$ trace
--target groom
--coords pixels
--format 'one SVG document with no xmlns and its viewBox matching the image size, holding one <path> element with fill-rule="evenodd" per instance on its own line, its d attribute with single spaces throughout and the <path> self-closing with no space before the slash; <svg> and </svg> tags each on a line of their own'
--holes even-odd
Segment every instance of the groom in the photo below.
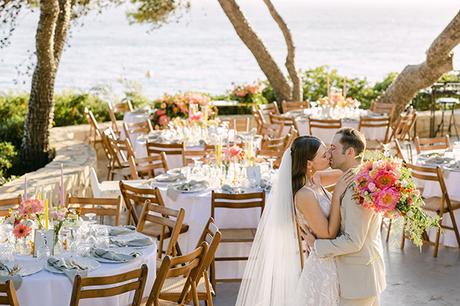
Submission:
<svg viewBox="0 0 460 306">
<path fill-rule="evenodd" d="M 386 286 L 382 246 L 380 232 L 381 216 L 359 205 L 353 198 L 353 190 L 349 187 L 342 196 L 341 205 L 341 232 L 335 239 L 316 239 L 312 234 L 308 237 L 307 242 L 311 249 L 320 257 L 335 257 L 338 273 L 340 292 L 340 306 L 379 306 L 379 296 Z M 350 128 L 343 128 L 336 133 L 333 139 L 330 150 L 331 158 L 331 167 L 345 172 L 358 166 L 361 162 L 358 156 L 365 148 L 366 142 L 364 136 L 357 130 Z"/>
</svg>

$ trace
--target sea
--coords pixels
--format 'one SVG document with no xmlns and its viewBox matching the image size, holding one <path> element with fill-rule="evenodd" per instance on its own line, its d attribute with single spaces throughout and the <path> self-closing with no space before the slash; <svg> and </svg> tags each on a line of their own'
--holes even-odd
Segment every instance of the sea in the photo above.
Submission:
<svg viewBox="0 0 460 306">
<path fill-rule="evenodd" d="M 266 79 L 252 54 L 240 40 L 217 0 L 190 0 L 190 10 L 179 11 L 168 23 L 156 28 L 149 24 L 131 23 L 126 14 L 135 9 L 132 4 L 106 8 L 100 12 L 93 12 L 73 25 L 66 49 L 63 54 L 56 81 L 57 92 L 68 89 L 99 92 L 110 95 L 114 98 L 121 97 L 124 91 L 136 90 L 153 100 L 165 93 L 174 93 L 180 91 L 197 91 L 220 95 L 231 89 L 233 85 L 253 82 Z M 424 60 L 425 52 L 432 42 L 460 10 L 460 0 L 351 0 L 347 1 L 335 0 L 271 0 L 290 28 L 296 45 L 296 63 L 298 69 L 303 70 L 325 65 L 341 74 L 353 77 L 365 78 L 372 82 L 380 81 L 388 72 L 401 71 L 407 64 L 418 64 Z M 29 91 L 34 60 L 35 36 L 39 12 L 29 10 L 20 14 L 9 46 L 0 49 L 0 93 Z M 275 24 L 262 0 L 237 0 L 249 23 L 263 41 L 274 58 L 285 71 L 284 64 L 286 49 L 282 34 Z M 460 48 L 456 47 L 454 62 L 455 69 L 460 69 Z M 0 24 L 0 34 L 4 34 L 6 27 Z"/>
</svg>

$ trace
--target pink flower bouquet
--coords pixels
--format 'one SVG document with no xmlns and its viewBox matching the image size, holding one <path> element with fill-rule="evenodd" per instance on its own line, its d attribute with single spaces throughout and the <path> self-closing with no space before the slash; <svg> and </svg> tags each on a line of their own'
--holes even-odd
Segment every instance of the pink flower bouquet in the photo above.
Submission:
<svg viewBox="0 0 460 306">
<path fill-rule="evenodd" d="M 354 191 L 355 199 L 364 207 L 372 210 L 378 213 L 382 213 L 387 217 L 403 217 L 411 240 L 418 246 L 421 246 L 423 242 L 422 237 L 423 233 L 429 228 L 438 225 L 439 220 L 428 215 L 423 211 L 422 207 L 424 203 L 419 192 L 416 188 L 410 169 L 404 166 L 401 160 L 394 158 L 388 157 L 380 153 L 366 153 L 364 157 L 365 161 L 357 170 L 356 176 L 354 182 Z"/>
</svg>

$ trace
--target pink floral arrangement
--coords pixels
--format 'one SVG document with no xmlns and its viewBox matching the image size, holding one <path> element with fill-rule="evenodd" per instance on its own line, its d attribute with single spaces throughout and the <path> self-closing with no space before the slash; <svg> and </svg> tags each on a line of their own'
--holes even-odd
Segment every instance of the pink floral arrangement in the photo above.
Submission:
<svg viewBox="0 0 460 306">
<path fill-rule="evenodd" d="M 231 146 L 228 150 L 228 155 L 231 159 L 236 158 L 240 160 L 244 158 L 244 153 L 243 149 L 239 146 L 235 144 L 236 145 Z"/>
<path fill-rule="evenodd" d="M 434 226 L 438 226 L 438 219 L 430 217 L 422 209 L 424 203 L 411 175 L 411 170 L 404 166 L 401 160 L 387 156 L 381 153 L 376 153 L 366 152 L 364 155 L 365 162 L 356 170 L 356 176 L 354 180 L 354 195 L 356 200 L 364 207 L 391 218 L 402 217 L 405 219 L 406 227 L 414 243 L 419 246 L 423 244 L 422 235 L 427 229 Z"/>
<path fill-rule="evenodd" d="M 328 97 L 324 97 L 319 99 L 318 101 L 318 105 L 320 106 L 341 107 L 347 107 L 356 108 L 360 106 L 360 102 L 350 97 L 345 98 L 342 94 L 338 93 L 333 93 Z"/>
<path fill-rule="evenodd" d="M 217 109 L 209 103 L 210 99 L 208 95 L 200 93 L 189 92 L 185 93 L 180 93 L 173 95 L 166 94 L 161 98 L 154 101 L 153 103 L 156 110 L 153 114 L 151 118 L 154 128 L 163 128 L 167 127 L 170 121 L 175 118 L 188 118 L 189 114 L 189 105 L 194 104 L 198 105 L 198 108 L 202 111 L 206 108 L 208 108 L 208 118 L 211 119 L 217 116 Z"/>
<path fill-rule="evenodd" d="M 201 122 L 203 119 L 203 113 L 200 111 L 190 115 L 189 119 L 191 120 L 189 121 L 196 122 Z"/>
<path fill-rule="evenodd" d="M 24 238 L 30 235 L 32 228 L 22 223 L 19 223 L 15 225 L 13 229 L 13 235 L 18 239 Z"/>
<path fill-rule="evenodd" d="M 268 103 L 262 93 L 265 87 L 263 83 L 259 82 L 255 82 L 251 84 L 234 85 L 234 88 L 230 91 L 229 95 L 230 99 L 245 103 Z"/>
<path fill-rule="evenodd" d="M 25 218 L 29 218 L 33 220 L 35 220 L 39 215 L 43 213 L 44 209 L 44 205 L 43 201 L 36 199 L 28 199 L 24 201 L 19 205 L 18 210 L 19 214 L 23 216 Z"/>
</svg>

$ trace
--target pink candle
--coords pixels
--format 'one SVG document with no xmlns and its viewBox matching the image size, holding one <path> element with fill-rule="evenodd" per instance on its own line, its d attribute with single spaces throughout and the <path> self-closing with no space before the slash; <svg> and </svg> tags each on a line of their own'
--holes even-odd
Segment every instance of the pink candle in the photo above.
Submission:
<svg viewBox="0 0 460 306">
<path fill-rule="evenodd" d="M 27 177 L 28 176 L 24 175 L 24 189 L 23 200 L 26 201 L 27 199 Z"/>
<path fill-rule="evenodd" d="M 63 165 L 61 162 L 61 169 L 60 186 L 60 204 L 63 205 L 64 205 L 64 184 L 63 169 Z"/>
</svg>

